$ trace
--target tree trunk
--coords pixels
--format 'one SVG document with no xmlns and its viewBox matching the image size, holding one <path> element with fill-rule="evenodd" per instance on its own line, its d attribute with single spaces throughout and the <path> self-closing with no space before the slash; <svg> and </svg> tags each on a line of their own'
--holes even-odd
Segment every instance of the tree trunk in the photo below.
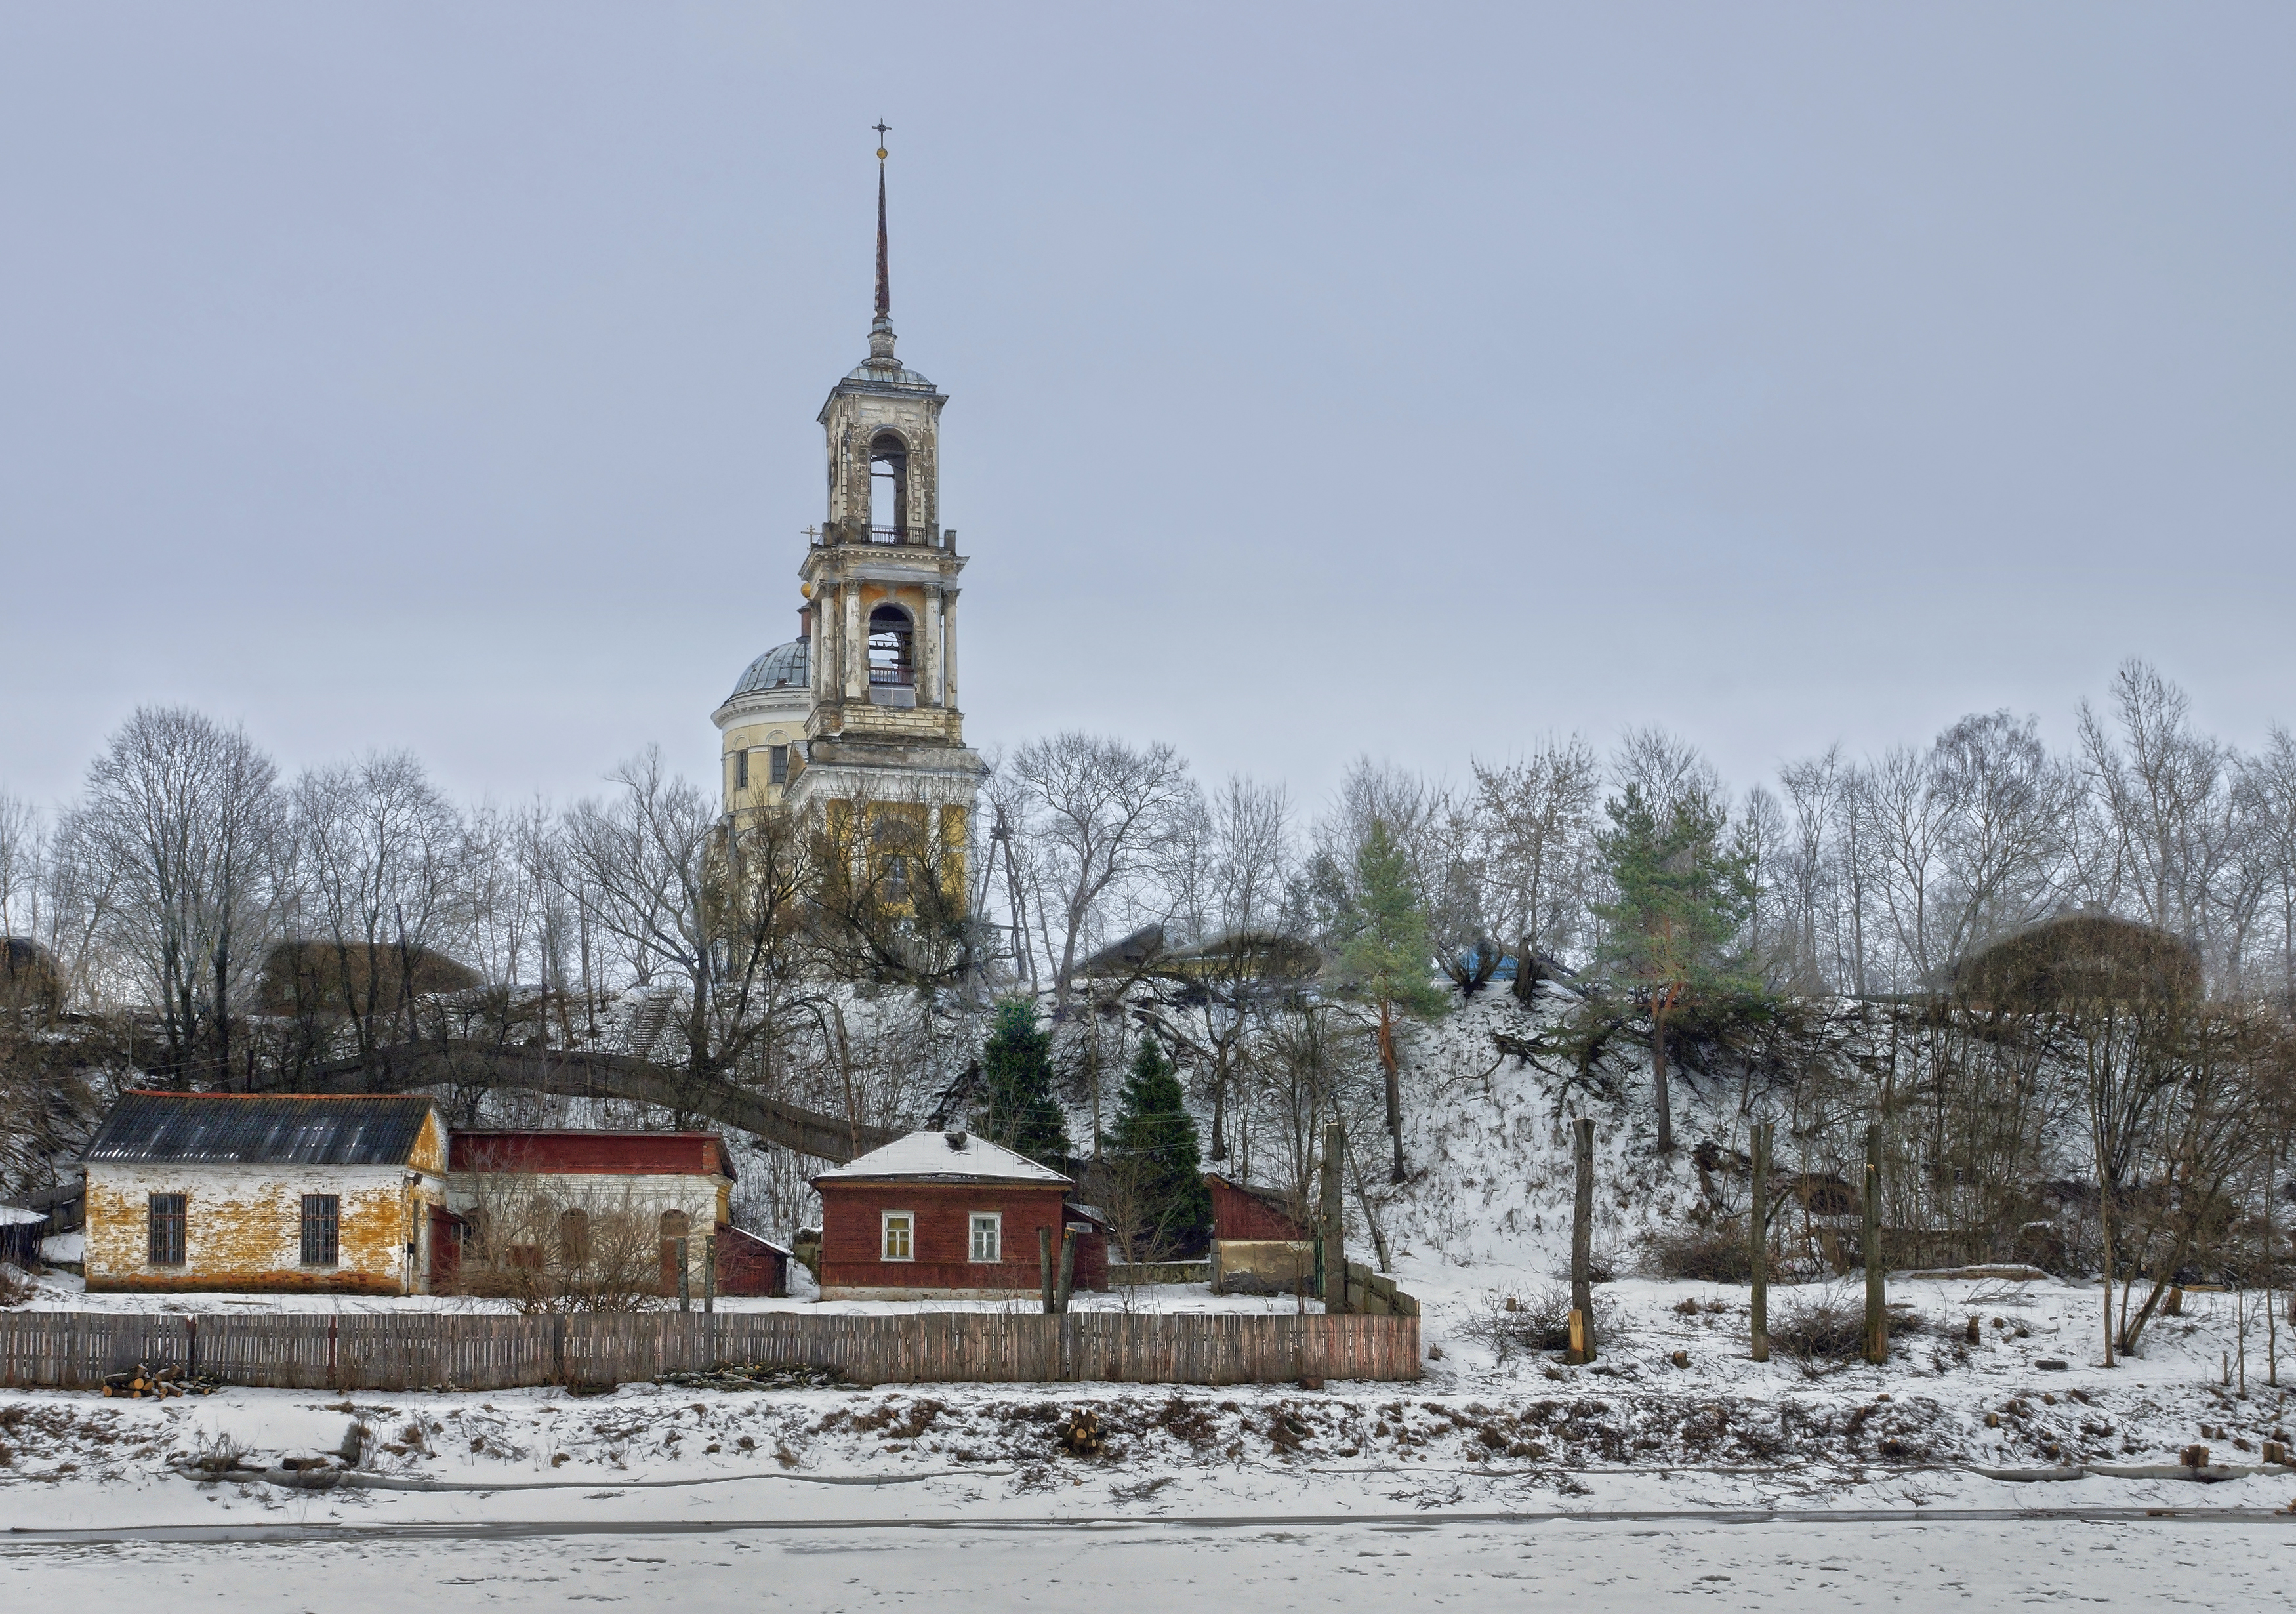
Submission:
<svg viewBox="0 0 2296 1614">
<path fill-rule="evenodd" d="M 1320 1216 L 1324 1248 L 1324 1300 L 1327 1315 L 1344 1313 L 1349 1309 L 1343 1218 L 1342 1161 L 1345 1138 L 1340 1124 L 1333 1121 L 1325 1127 L 1320 1185 L 1321 1200 Z"/>
<path fill-rule="evenodd" d="M 1653 999 L 1653 1034 L 1652 1037 L 1653 1091 L 1658 1127 L 1657 1149 L 1661 1153 L 1670 1153 L 1674 1147 L 1670 1106 L 1670 1094 L 1666 1059 L 1665 1040 L 1666 1015 L 1672 1006 L 1672 991 L 1669 987 L 1663 995 Z"/>
<path fill-rule="evenodd" d="M 1392 1004 L 1384 998 L 1381 999 L 1378 1047 L 1383 1068 L 1385 1086 L 1386 1120 L 1392 1144 L 1391 1182 L 1398 1184 L 1406 1181 L 1406 1171 L 1401 1136 L 1402 1118 L 1398 1063 L 1393 1039 Z"/>
</svg>

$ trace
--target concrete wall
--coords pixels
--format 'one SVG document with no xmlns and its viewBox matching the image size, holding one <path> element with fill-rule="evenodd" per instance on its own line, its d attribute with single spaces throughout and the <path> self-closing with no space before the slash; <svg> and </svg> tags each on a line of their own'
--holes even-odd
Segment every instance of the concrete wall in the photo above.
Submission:
<svg viewBox="0 0 2296 1614">
<path fill-rule="evenodd" d="M 1269 1293 L 1293 1294 L 1313 1287 L 1315 1262 L 1312 1242 L 1285 1240 L 1215 1239 L 1211 1247 L 1211 1282 L 1214 1293 Z"/>
</svg>

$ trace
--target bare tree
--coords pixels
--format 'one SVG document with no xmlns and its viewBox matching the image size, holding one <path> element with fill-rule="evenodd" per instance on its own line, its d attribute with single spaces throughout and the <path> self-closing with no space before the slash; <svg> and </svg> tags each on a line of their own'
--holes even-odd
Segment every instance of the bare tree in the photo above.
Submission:
<svg viewBox="0 0 2296 1614">
<path fill-rule="evenodd" d="M 1517 947 L 1519 992 L 1527 995 L 1535 958 L 1541 951 L 1561 959 L 1572 946 L 1583 923 L 1601 780 L 1601 766 L 1590 745 L 1575 734 L 1563 741 L 1550 737 L 1522 759 L 1495 767 L 1474 762 L 1477 815 L 1486 867 L 1486 910 L 1503 938 L 1513 938 Z"/>
<path fill-rule="evenodd" d="M 314 770 L 299 779 L 292 792 L 292 833 L 297 848 L 296 914 L 315 933 L 330 962 L 322 986 L 328 1006 L 348 1017 L 360 1053 L 377 1046 L 380 1018 L 387 1009 L 406 1013 L 405 1035 L 412 1037 L 415 970 L 449 922 L 456 862 L 465 848 L 459 817 L 410 753 L 372 753 L 358 762 Z"/>
<path fill-rule="evenodd" d="M 1039 913 L 1058 993 L 1065 1002 L 1080 944 L 1104 900 L 1154 872 L 1176 832 L 1191 795 L 1185 763 L 1169 745 L 1159 742 L 1139 750 L 1121 741 L 1071 731 L 1021 747 L 1008 764 L 1029 812 L 1024 830 L 1041 858 L 1040 878 L 1048 900 Z"/>
<path fill-rule="evenodd" d="M 162 1022 L 166 1074 L 177 1084 L 222 1072 L 230 1061 L 232 1013 L 258 961 L 272 922 L 266 874 L 282 815 L 275 766 L 244 734 L 184 708 L 138 708 L 90 768 L 80 825 L 114 895 L 108 910 L 120 950 L 132 958 Z"/>
<path fill-rule="evenodd" d="M 1195 1053 L 1212 1097 L 1210 1157 L 1216 1161 L 1228 1158 L 1227 1110 L 1231 1089 L 1260 997 L 1268 981 L 1287 969 L 1298 950 L 1280 931 L 1294 860 L 1291 803 L 1284 789 L 1232 775 L 1217 792 L 1188 802 L 1167 852 L 1163 883 L 1172 897 L 1181 938 L 1194 945 L 1193 954 L 1178 972 L 1188 990 L 1184 1029 L 1166 1026 L 1176 1044 Z M 1168 1005 L 1168 1015 L 1183 1017 L 1179 1005 Z"/>
</svg>

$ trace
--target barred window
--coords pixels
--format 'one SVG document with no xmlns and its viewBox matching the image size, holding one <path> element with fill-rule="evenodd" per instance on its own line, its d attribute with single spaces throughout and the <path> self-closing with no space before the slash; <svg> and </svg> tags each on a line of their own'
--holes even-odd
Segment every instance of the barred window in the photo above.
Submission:
<svg viewBox="0 0 2296 1614">
<path fill-rule="evenodd" d="M 301 1201 L 301 1265 L 308 1266 L 332 1266 L 339 1263 L 339 1197 L 334 1195 L 305 1194 Z"/>
<path fill-rule="evenodd" d="M 186 1196 L 182 1193 L 154 1193 L 149 1196 L 148 1262 L 156 1266 L 183 1265 L 185 1260 Z"/>
<path fill-rule="evenodd" d="M 750 757 L 747 749 L 737 753 L 735 759 L 735 788 L 747 789 L 750 785 Z"/>
</svg>

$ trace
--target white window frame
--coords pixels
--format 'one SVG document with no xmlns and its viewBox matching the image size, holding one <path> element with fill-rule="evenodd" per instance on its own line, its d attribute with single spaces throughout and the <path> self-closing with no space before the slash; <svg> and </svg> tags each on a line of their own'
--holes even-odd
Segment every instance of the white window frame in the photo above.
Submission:
<svg viewBox="0 0 2296 1614">
<path fill-rule="evenodd" d="M 888 1262 L 914 1262 L 915 1258 L 916 1217 L 914 1212 L 902 1209 L 887 1209 L 881 1211 L 881 1225 L 880 1259 Z M 906 1224 L 902 1230 L 907 1253 L 897 1255 L 890 1253 L 892 1225 L 896 1217 Z"/>
<path fill-rule="evenodd" d="M 969 1261 L 977 1264 L 1002 1264 L 1002 1212 L 975 1212 L 970 1214 L 968 1223 L 968 1241 Z M 996 1253 L 985 1256 L 980 1253 L 981 1246 L 980 1235 L 984 1226 L 990 1232 Z"/>
</svg>

